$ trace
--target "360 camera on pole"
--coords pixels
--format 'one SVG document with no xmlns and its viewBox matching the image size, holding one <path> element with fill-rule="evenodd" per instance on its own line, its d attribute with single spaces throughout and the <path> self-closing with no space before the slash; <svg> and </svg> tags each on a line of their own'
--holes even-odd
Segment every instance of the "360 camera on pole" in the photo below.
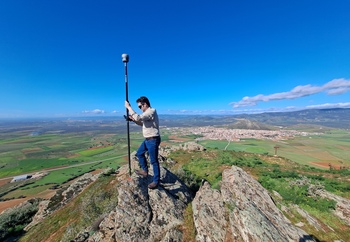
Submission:
<svg viewBox="0 0 350 242">
<path fill-rule="evenodd" d="M 126 107 L 126 114 L 125 118 L 127 122 L 127 132 L 128 150 L 128 156 L 129 172 L 130 177 L 131 175 L 131 166 L 130 149 L 130 140 L 129 123 L 129 111 Z M 128 96 L 128 77 L 127 64 L 129 60 L 129 55 L 127 54 L 122 54 L 122 60 L 124 64 L 125 70 L 125 77 L 126 95 L 126 101 L 128 101 L 129 103 Z"/>
</svg>

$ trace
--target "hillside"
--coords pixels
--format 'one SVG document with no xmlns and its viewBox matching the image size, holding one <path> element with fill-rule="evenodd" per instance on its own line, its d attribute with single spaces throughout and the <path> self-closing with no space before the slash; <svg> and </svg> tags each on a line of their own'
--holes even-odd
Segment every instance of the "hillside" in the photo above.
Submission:
<svg viewBox="0 0 350 242">
<path fill-rule="evenodd" d="M 333 171 L 333 173 L 303 166 L 279 157 L 255 155 L 241 152 L 227 152 L 216 150 L 206 150 L 194 143 L 162 149 L 160 160 L 162 164 L 161 175 L 162 185 L 156 190 L 146 189 L 151 176 L 144 179 L 133 174 L 129 179 L 127 166 L 122 166 L 115 175 L 107 171 L 93 176 L 86 175 L 64 189 L 60 189 L 52 199 L 41 201 L 33 223 L 29 225 L 19 241 L 179 241 L 275 241 L 277 237 L 279 241 L 349 241 L 350 227 L 349 215 L 350 211 L 350 185 L 347 179 L 349 171 Z M 137 167 L 137 162 L 134 157 L 132 167 Z M 337 177 L 336 184 L 329 179 Z M 330 183 L 334 193 L 329 193 Z"/>
</svg>

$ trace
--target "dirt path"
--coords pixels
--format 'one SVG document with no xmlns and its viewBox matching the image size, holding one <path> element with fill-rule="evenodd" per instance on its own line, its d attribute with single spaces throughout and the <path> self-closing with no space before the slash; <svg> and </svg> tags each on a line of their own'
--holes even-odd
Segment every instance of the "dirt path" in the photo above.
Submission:
<svg viewBox="0 0 350 242">
<path fill-rule="evenodd" d="M 0 214 L 5 210 L 16 206 L 32 198 L 38 198 L 49 199 L 57 192 L 53 190 L 47 190 L 38 194 L 28 197 L 18 199 L 14 199 L 6 201 L 0 202 Z"/>
<path fill-rule="evenodd" d="M 329 169 L 331 165 L 332 169 L 339 170 L 341 166 L 342 165 L 330 163 L 328 162 L 329 163 L 325 162 L 313 162 L 309 163 L 312 164 L 316 166 L 328 169 Z"/>
<path fill-rule="evenodd" d="M 12 176 L 11 178 L 6 178 L 0 179 L 0 187 L 6 184 L 7 183 L 8 183 L 12 180 Z"/>
</svg>

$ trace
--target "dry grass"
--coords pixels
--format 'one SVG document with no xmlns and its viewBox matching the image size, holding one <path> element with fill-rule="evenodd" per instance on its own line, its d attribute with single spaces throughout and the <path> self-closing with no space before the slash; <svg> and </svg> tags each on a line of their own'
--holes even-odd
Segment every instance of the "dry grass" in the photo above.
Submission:
<svg viewBox="0 0 350 242">
<path fill-rule="evenodd" d="M 193 217 L 192 203 L 189 203 L 184 213 L 184 223 L 181 227 L 180 229 L 183 231 L 183 241 L 190 242 L 194 242 L 196 241 L 195 237 L 196 237 L 195 227 Z"/>
</svg>

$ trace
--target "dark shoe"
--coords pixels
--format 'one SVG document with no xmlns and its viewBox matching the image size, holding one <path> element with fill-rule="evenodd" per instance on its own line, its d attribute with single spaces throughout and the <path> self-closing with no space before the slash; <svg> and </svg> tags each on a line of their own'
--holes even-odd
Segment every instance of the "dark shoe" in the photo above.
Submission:
<svg viewBox="0 0 350 242">
<path fill-rule="evenodd" d="M 149 184 L 148 187 L 150 189 L 154 189 L 158 187 L 158 184 L 154 182 L 153 182 Z"/>
<path fill-rule="evenodd" d="M 148 173 L 146 171 L 142 170 L 135 170 L 135 173 L 139 176 L 143 178 L 147 177 L 148 175 Z"/>
</svg>

